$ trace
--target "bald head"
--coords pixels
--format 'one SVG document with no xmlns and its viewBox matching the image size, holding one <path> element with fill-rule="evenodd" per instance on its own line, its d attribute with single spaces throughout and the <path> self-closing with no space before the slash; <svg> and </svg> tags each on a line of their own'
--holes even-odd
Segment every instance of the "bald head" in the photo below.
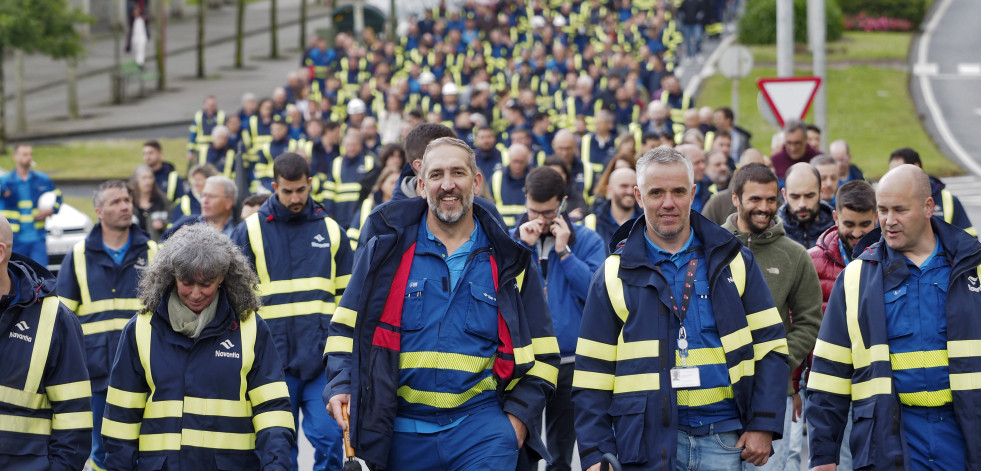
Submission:
<svg viewBox="0 0 981 471">
<path fill-rule="evenodd" d="M 686 157 L 692 164 L 695 173 L 694 177 L 696 182 L 701 181 L 704 176 L 706 168 L 706 160 L 705 155 L 701 148 L 692 144 L 683 144 L 675 148 L 676 150 Z"/>
<path fill-rule="evenodd" d="M 742 154 L 738 163 L 739 167 L 752 163 L 756 163 L 765 164 L 765 160 L 763 155 L 758 149 L 752 148 L 747 148 Z"/>
<path fill-rule="evenodd" d="M 931 187 L 929 177 L 921 168 L 910 164 L 904 164 L 896 167 L 885 174 L 878 184 L 877 188 L 890 191 L 894 191 L 902 189 L 907 189 L 918 200 L 924 200 L 932 195 Z"/>
</svg>

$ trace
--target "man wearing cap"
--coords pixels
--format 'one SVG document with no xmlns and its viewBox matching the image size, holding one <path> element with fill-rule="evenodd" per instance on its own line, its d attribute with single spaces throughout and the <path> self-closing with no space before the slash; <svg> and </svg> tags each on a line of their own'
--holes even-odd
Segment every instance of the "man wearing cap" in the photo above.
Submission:
<svg viewBox="0 0 981 471">
<path fill-rule="evenodd" d="M 348 102 L 347 109 L 347 120 L 346 122 L 348 129 L 360 129 L 367 112 L 367 107 L 364 101 L 358 98 L 354 98 Z"/>
<path fill-rule="evenodd" d="M 452 128 L 455 121 L 456 114 L 460 111 L 459 100 L 459 88 L 454 82 L 448 82 L 443 85 L 441 90 L 442 94 L 442 103 L 441 116 L 443 124 Z"/>
</svg>

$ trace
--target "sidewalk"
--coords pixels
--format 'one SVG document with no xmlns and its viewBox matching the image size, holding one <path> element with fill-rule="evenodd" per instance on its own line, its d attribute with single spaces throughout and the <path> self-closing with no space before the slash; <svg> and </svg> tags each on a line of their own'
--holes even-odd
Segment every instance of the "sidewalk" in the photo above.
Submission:
<svg viewBox="0 0 981 471">
<path fill-rule="evenodd" d="M 188 122 L 207 94 L 216 94 L 220 107 L 228 112 L 238 110 L 242 93 L 252 92 L 260 97 L 269 96 L 274 87 L 285 83 L 288 71 L 299 67 L 299 0 L 279 0 L 278 35 L 280 59 L 269 60 L 269 1 L 247 4 L 245 15 L 245 37 L 243 41 L 243 70 L 234 70 L 236 8 L 232 6 L 206 11 L 205 54 L 206 79 L 196 79 L 196 57 L 197 18 L 194 14 L 167 23 L 167 91 L 156 92 L 156 83 L 148 83 L 146 98 L 136 98 L 139 84 L 130 84 L 125 105 L 111 105 L 110 81 L 114 58 L 114 39 L 110 36 L 101 36 L 90 40 L 84 57 L 78 65 L 78 94 L 82 120 L 68 120 L 67 109 L 66 65 L 64 61 L 54 61 L 42 56 L 25 56 L 25 81 L 28 128 L 27 133 L 16 133 L 15 78 L 13 54 L 8 54 L 3 64 L 8 94 L 6 126 L 11 140 L 78 135 L 104 131 L 154 127 Z M 307 36 L 329 25 L 329 8 L 312 0 L 308 0 Z M 147 48 L 146 71 L 155 72 L 155 25 L 151 24 L 151 40 Z M 132 57 L 122 52 L 121 61 L 129 61 Z"/>
</svg>

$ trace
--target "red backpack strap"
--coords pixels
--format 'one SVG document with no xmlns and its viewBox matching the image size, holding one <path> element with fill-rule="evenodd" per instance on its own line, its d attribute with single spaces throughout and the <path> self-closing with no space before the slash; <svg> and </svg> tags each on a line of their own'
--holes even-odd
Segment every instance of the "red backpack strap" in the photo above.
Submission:
<svg viewBox="0 0 981 471">
<path fill-rule="evenodd" d="M 400 333 L 401 319 L 406 289 L 414 256 L 416 244 L 414 242 L 403 254 L 392 283 L 390 292 L 386 301 L 380 321 L 374 332 L 372 344 L 395 351 L 400 351 Z"/>
<path fill-rule="evenodd" d="M 498 307 L 498 322 L 499 346 L 497 351 L 498 355 L 494 362 L 493 371 L 499 378 L 507 380 L 512 378 L 515 366 L 513 342 L 506 323 Z M 499 292 L 499 279 L 498 266 L 495 257 L 491 254 L 490 262 L 495 293 Z"/>
</svg>

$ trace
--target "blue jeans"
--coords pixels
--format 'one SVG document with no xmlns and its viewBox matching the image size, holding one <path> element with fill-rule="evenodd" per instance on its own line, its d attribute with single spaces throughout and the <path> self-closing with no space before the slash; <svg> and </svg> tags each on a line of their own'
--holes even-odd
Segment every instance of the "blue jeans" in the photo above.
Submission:
<svg viewBox="0 0 981 471">
<path fill-rule="evenodd" d="M 743 448 L 735 446 L 740 437 L 740 433 L 735 431 L 699 436 L 694 436 L 679 430 L 678 436 L 676 471 L 741 471 L 741 455 Z"/>
<path fill-rule="evenodd" d="M 322 397 L 322 393 L 326 386 L 326 375 L 320 375 L 308 381 L 303 381 L 296 377 L 286 373 L 285 379 L 289 392 L 292 405 L 292 411 L 297 431 L 301 428 L 298 421 L 298 416 L 301 406 L 303 413 L 302 430 L 314 449 L 314 471 L 323 471 L 327 470 L 340 471 L 343 465 L 343 441 L 341 429 L 333 419 L 326 413 L 326 406 Z M 297 440 L 293 444 L 292 455 L 293 469 L 298 469 L 297 461 L 298 449 Z"/>
<path fill-rule="evenodd" d="M 48 255 L 46 247 L 46 242 L 44 238 L 31 241 L 25 241 L 17 240 L 15 236 L 15 240 L 13 246 L 13 252 L 26 256 L 30 258 L 42 266 L 46 267 L 48 263 Z"/>
<path fill-rule="evenodd" d="M 433 433 L 394 432 L 392 439 L 387 469 L 402 471 L 460 471 L 515 470 L 518 458 L 518 444 L 514 429 L 506 414 L 495 404 L 472 413 L 453 428 Z"/>
<path fill-rule="evenodd" d="M 681 29 L 685 50 L 686 57 L 690 58 L 700 53 L 702 36 L 704 28 L 702 24 L 698 23 L 688 24 L 690 23 L 681 23 Z"/>
<path fill-rule="evenodd" d="M 92 434 L 92 444 L 90 458 L 92 465 L 94 471 L 105 471 L 105 461 L 106 451 L 104 447 L 101 432 L 102 420 L 106 403 L 107 391 L 93 392 L 91 398 L 93 423 Z"/>
</svg>

